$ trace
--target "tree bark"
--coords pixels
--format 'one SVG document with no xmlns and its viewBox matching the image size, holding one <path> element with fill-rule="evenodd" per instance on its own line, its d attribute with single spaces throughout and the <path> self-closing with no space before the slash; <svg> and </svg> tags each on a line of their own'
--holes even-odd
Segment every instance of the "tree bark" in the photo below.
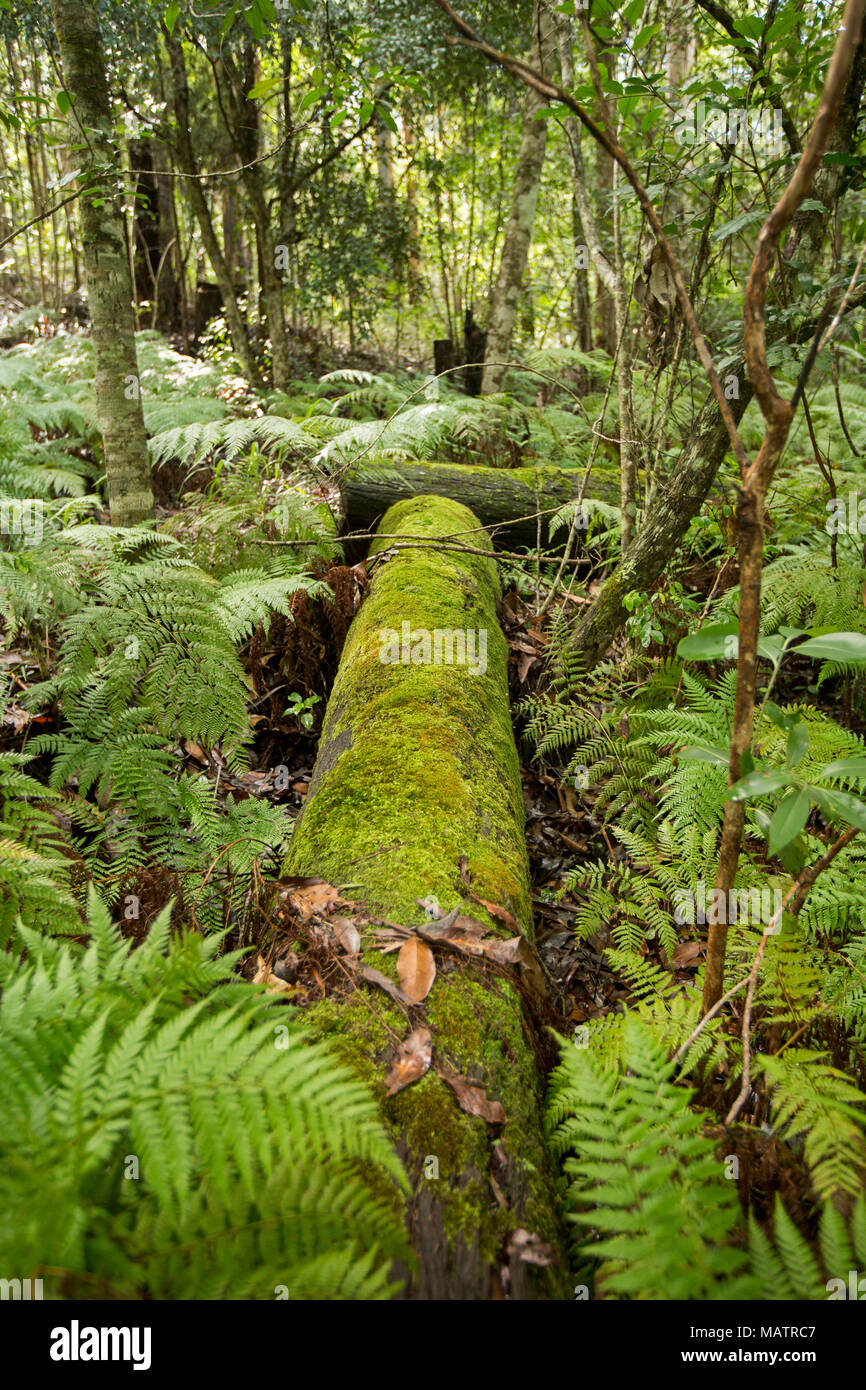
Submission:
<svg viewBox="0 0 866 1390">
<path fill-rule="evenodd" d="M 51 11 L 60 52 L 65 90 L 72 103 L 69 112 L 69 140 L 80 168 L 79 197 L 84 263 L 96 367 L 96 405 L 98 422 L 103 441 L 111 524 L 129 526 L 153 517 L 154 506 L 147 441 L 141 404 L 132 307 L 132 290 L 121 197 L 119 153 L 114 138 L 102 40 L 95 8 L 82 0 L 51 0 Z"/>
<path fill-rule="evenodd" d="M 506 679 L 507 647 L 496 617 L 498 579 L 491 558 L 450 554 L 435 547 L 436 538 L 479 526 L 471 512 L 454 502 L 423 496 L 398 504 L 387 513 L 372 553 L 387 551 L 389 532 L 411 533 L 433 546 L 399 553 L 376 569 L 368 596 L 352 624 L 330 700 L 308 798 L 292 839 L 288 872 L 321 875 L 373 910 L 405 926 L 425 925 L 418 899 L 436 899 L 442 914 L 458 909 L 524 954 L 523 969 L 436 947 L 437 976 L 423 1004 L 406 1005 L 364 982 L 340 1000 L 327 1000 L 308 1011 L 309 1026 L 335 1041 L 376 1094 L 413 1186 L 406 1214 L 417 1263 L 407 1294 L 417 1299 L 552 1299 L 568 1297 L 568 1277 L 550 1162 L 543 1136 L 542 1083 L 531 999 L 543 1008 L 544 981 L 530 946 L 532 926 L 519 765 L 510 722 Z M 382 657 L 390 629 L 401 643 L 404 626 L 414 633 L 456 632 L 486 634 L 484 667 Z M 389 1097 L 384 1080 L 399 1043 L 419 1027 L 431 1033 L 432 1063 L 421 1079 Z M 484 1118 L 465 1112 L 441 1074 L 445 1070 L 471 1081 L 488 1103 L 503 1107 Z M 396 977 L 395 958 L 368 948 L 360 955 L 363 966 Z M 520 1259 L 530 1233 L 541 1263 Z M 512 914 L 505 927 L 477 899 Z M 478 548 L 491 548 L 482 531 Z"/>
<path fill-rule="evenodd" d="M 485 527 L 495 528 L 494 543 L 499 548 L 525 547 L 535 549 L 537 541 L 536 511 L 542 511 L 542 545 L 551 545 L 548 528 L 553 511 L 580 496 L 583 470 L 565 471 L 550 467 L 507 469 L 434 463 L 394 463 L 386 469 L 361 463 L 349 468 L 341 487 L 347 522 L 352 529 L 371 529 L 394 502 L 425 494 L 451 498 L 469 507 Z M 614 472 L 603 469 L 591 475 L 586 496 L 616 505 L 619 499 L 619 481 Z M 553 547 L 563 547 L 569 528 L 561 527 L 554 538 Z M 477 537 L 466 536 L 466 544 L 477 545 Z"/>
<path fill-rule="evenodd" d="M 508 357 L 529 250 L 536 211 L 547 138 L 547 121 L 535 118 L 547 103 L 543 97 L 529 89 L 525 98 L 523 136 L 513 185 L 511 208 L 505 235 L 497 281 L 492 295 L 482 387 L 483 394 L 502 391 L 508 369 L 501 365 Z M 548 73 L 552 64 L 555 41 L 555 24 L 542 0 L 536 0 L 533 10 L 531 63 L 538 70 Z"/>
<path fill-rule="evenodd" d="M 215 79 L 219 85 L 227 131 L 242 166 L 240 177 L 246 195 L 256 234 L 260 287 L 266 315 L 271 346 L 272 382 L 277 390 L 287 391 L 292 377 L 291 360 L 285 316 L 283 271 L 288 269 L 288 248 L 281 244 L 279 261 L 261 163 L 261 144 L 258 109 L 248 95 L 256 80 L 255 48 L 247 43 L 239 63 L 227 52 L 213 62 Z M 226 82 L 219 81 L 221 72 Z"/>
<path fill-rule="evenodd" d="M 232 344 L 244 374 L 252 385 L 260 385 L 260 373 L 252 351 L 247 330 L 242 317 L 229 268 L 220 246 L 209 208 L 201 187 L 190 131 L 190 105 L 187 73 L 180 39 L 163 28 L 163 33 L 171 70 L 172 102 L 176 125 L 177 154 L 181 170 L 187 177 L 183 180 L 184 188 L 198 222 L 203 244 L 221 293 Z"/>
<path fill-rule="evenodd" d="M 631 589 L 647 590 L 658 578 L 708 494 L 730 442 L 718 406 L 711 394 L 700 412 L 689 443 L 657 495 L 656 504 L 629 553 L 615 569 L 575 635 L 575 644 L 590 668 L 606 653 L 628 616 L 622 600 Z M 813 209 L 796 214 L 781 258 L 786 262 L 796 260 L 800 272 L 812 270 L 818 263 L 827 228 L 844 179 L 843 166 L 825 163 L 815 176 L 811 197 L 824 205 L 824 212 Z M 850 149 L 866 81 L 866 44 L 862 40 L 856 52 L 829 149 L 843 151 Z M 734 421 L 739 424 L 752 393 L 743 368 L 737 370 L 739 397 L 729 402 Z M 796 334 L 796 342 L 808 342 L 815 328 L 814 321 L 805 321 Z M 767 340 L 773 342 L 784 334 L 781 329 Z"/>
</svg>

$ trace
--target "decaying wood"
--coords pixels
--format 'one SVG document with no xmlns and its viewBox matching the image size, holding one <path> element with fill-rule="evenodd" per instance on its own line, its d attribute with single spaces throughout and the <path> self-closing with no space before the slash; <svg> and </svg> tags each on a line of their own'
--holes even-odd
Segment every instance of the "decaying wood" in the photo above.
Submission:
<svg viewBox="0 0 866 1390">
<path fill-rule="evenodd" d="M 374 527 L 393 503 L 426 493 L 454 499 L 469 508 L 483 527 L 490 529 L 494 545 L 498 548 L 524 547 L 535 549 L 537 541 L 537 513 L 542 512 L 542 545 L 550 546 L 549 522 L 557 510 L 580 496 L 583 470 L 566 471 L 551 467 L 504 469 L 443 463 L 407 462 L 387 466 L 359 463 L 348 470 L 343 482 L 342 493 L 347 522 L 353 530 Z M 585 495 L 589 505 L 594 498 L 615 506 L 619 501 L 619 478 L 603 471 L 591 474 Z M 564 546 L 569 527 L 562 526 L 551 544 L 556 548 Z M 471 544 L 471 535 L 463 536 Z"/>
</svg>

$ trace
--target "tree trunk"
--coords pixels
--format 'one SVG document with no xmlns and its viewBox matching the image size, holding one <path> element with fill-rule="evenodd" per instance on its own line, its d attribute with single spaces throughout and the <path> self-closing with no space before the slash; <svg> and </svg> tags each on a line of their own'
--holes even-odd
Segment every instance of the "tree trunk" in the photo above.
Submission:
<svg viewBox="0 0 866 1390">
<path fill-rule="evenodd" d="M 456 556 L 435 547 L 436 537 L 474 528 L 478 547 L 491 547 L 471 512 L 456 503 L 424 496 L 401 503 L 387 512 L 374 554 L 388 549 L 387 532 L 411 533 L 434 544 L 431 548 L 401 552 L 376 570 L 367 599 L 352 624 L 326 714 L 317 762 L 304 811 L 293 834 L 288 872 L 321 875 L 373 910 L 405 926 L 425 924 L 417 899 L 436 899 L 442 914 L 458 908 L 524 955 L 521 969 L 437 947 L 437 976 L 423 1004 L 408 1007 L 360 980 L 354 993 L 313 1006 L 306 1015 L 313 1030 L 334 1039 L 375 1092 L 413 1185 L 406 1215 L 417 1263 L 408 1296 L 421 1299 L 552 1299 L 568 1297 L 568 1276 L 550 1163 L 543 1136 L 542 1081 L 531 999 L 543 1007 L 544 980 L 530 946 L 532 924 L 519 766 L 508 708 L 505 641 L 496 617 L 498 582 L 495 565 L 483 556 Z M 432 1034 L 432 1065 L 420 1080 L 388 1097 L 384 1076 L 400 1043 L 419 1027 Z M 410 629 L 413 644 L 439 632 L 460 633 L 483 660 L 463 664 L 404 660 L 399 646 Z M 477 1097 L 502 1106 L 485 1118 L 464 1112 L 442 1075 L 445 1069 L 473 1083 Z M 396 978 L 395 957 L 366 950 L 363 965 Z M 507 926 L 484 909 L 478 898 L 512 915 Z M 540 1264 L 520 1259 L 537 1248 Z"/>
<path fill-rule="evenodd" d="M 190 132 L 190 102 L 186 68 L 180 39 L 163 28 L 163 33 L 171 69 L 172 101 L 176 125 L 177 154 L 181 170 L 187 177 L 183 180 L 184 188 L 198 222 L 203 244 L 221 293 L 232 344 L 244 374 L 253 386 L 260 384 L 260 376 L 237 300 L 230 270 L 220 247 L 209 208 L 201 187 Z"/>
<path fill-rule="evenodd" d="M 277 390 L 288 391 L 292 376 L 291 359 L 285 318 L 283 273 L 288 270 L 288 247 L 283 243 L 278 247 L 274 236 L 262 166 L 258 107 L 247 97 L 257 78 L 256 49 L 248 42 L 237 60 L 226 52 L 213 64 L 215 79 L 220 85 L 228 134 L 241 164 L 241 177 L 255 229 L 258 255 L 259 281 L 271 345 L 272 383 Z M 225 83 L 220 82 L 221 74 L 226 78 Z"/>
<path fill-rule="evenodd" d="M 74 146 L 81 173 L 79 199 L 85 272 L 95 357 L 97 418 L 104 447 L 111 524 L 132 525 L 152 517 L 154 507 L 147 442 L 140 397 L 132 305 L 132 289 L 122 208 L 118 152 L 114 138 L 101 35 L 95 8 L 84 0 L 51 0 L 52 15 L 61 57 L 64 86 L 72 102 L 69 113 L 69 143 Z"/>
<path fill-rule="evenodd" d="M 528 89 L 525 98 L 523 135 L 513 186 L 511 208 L 505 235 L 498 276 L 491 302 L 482 390 L 486 395 L 504 389 L 506 369 L 502 364 L 508 360 L 523 278 L 525 273 L 536 211 L 547 138 L 547 121 L 534 118 L 548 103 L 532 89 Z M 548 74 L 552 65 L 556 28 L 549 12 L 540 0 L 536 0 L 533 11 L 533 33 L 530 63 L 537 69 Z"/>
<path fill-rule="evenodd" d="M 428 494 L 451 498 L 469 507 L 486 527 L 495 527 L 494 544 L 502 548 L 525 547 L 534 549 L 537 542 L 536 512 L 542 510 L 542 545 L 549 544 L 548 524 L 554 511 L 579 496 L 583 470 L 565 471 L 550 467 L 508 469 L 420 462 L 390 464 L 387 469 L 360 462 L 349 469 L 343 481 L 343 500 L 348 523 L 352 529 L 371 529 L 392 504 L 403 499 Z M 616 505 L 619 499 L 619 481 L 615 470 L 600 469 L 589 477 L 587 496 Z M 562 526 L 554 539 L 554 545 L 563 546 L 569 529 Z M 463 538 L 468 545 L 477 545 L 477 538 L 471 535 Z"/>
<path fill-rule="evenodd" d="M 714 398 L 709 397 L 694 427 L 689 445 L 680 456 L 668 481 L 660 490 L 655 504 L 631 548 L 613 572 L 577 632 L 575 642 L 590 667 L 603 656 L 629 616 L 623 600 L 631 590 L 646 591 L 658 578 L 706 498 L 729 444 L 728 435 Z M 730 401 L 734 421 L 739 422 L 752 394 L 743 371 L 739 379 L 740 399 Z"/>
<path fill-rule="evenodd" d="M 590 667 L 605 654 L 628 616 L 622 600 L 631 589 L 647 590 L 658 578 L 708 494 L 729 443 L 718 405 L 710 394 L 697 418 L 688 447 L 683 451 L 667 482 L 660 487 L 655 505 L 631 549 L 616 568 L 576 633 L 575 644 Z M 824 212 L 813 209 L 796 213 L 782 256 L 785 261 L 796 261 L 802 272 L 816 265 L 842 182 L 842 166 L 825 163 L 815 178 L 810 200 L 824 203 Z M 866 42 L 860 42 L 829 148 L 841 152 L 848 149 L 856 126 L 866 75 Z M 751 397 L 751 389 L 742 366 L 737 370 L 738 396 L 730 401 L 731 413 L 738 424 Z M 808 320 L 799 327 L 797 342 L 808 342 L 817 325 Z M 785 330 L 780 328 L 768 336 L 768 344 L 778 340 Z"/>
</svg>

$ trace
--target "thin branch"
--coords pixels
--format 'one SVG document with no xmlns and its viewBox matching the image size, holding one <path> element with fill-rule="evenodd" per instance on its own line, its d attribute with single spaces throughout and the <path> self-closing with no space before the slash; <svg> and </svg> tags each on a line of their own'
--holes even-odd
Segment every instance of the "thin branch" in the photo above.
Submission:
<svg viewBox="0 0 866 1390">
<path fill-rule="evenodd" d="M 5 236 L 0 242 L 0 249 L 38 223 L 48 218 L 68 204 L 76 200 L 80 194 L 77 189 L 59 202 L 51 207 L 42 211 L 25 224 Z"/>
<path fill-rule="evenodd" d="M 743 1068 L 741 1088 L 725 1119 L 726 1126 L 734 1123 L 747 1099 L 750 1088 L 750 1034 L 752 1010 L 761 961 L 770 935 L 774 934 L 786 906 L 791 901 L 791 914 L 798 915 L 811 888 L 818 877 L 857 833 L 857 827 L 849 827 L 811 868 L 802 872 L 794 882 L 764 931 L 748 977 L 748 987 L 741 1031 L 743 1050 Z"/>
<path fill-rule="evenodd" d="M 618 141 L 601 128 L 572 95 L 521 60 L 498 50 L 488 43 L 454 11 L 448 0 L 435 0 L 462 37 L 453 41 L 481 52 L 506 71 L 550 100 L 558 101 L 572 110 L 595 141 L 618 163 L 632 187 L 655 235 L 671 274 L 682 310 L 695 344 L 698 355 L 707 374 L 731 443 L 732 451 L 743 469 L 748 466 L 748 459 L 707 343 L 698 325 L 679 264 L 664 231 L 662 223 L 639 177 Z"/>
</svg>

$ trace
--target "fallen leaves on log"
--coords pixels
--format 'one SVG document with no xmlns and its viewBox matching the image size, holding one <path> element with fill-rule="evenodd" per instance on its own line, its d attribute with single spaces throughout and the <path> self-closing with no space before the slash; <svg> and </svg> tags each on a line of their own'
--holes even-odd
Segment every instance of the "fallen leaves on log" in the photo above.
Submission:
<svg viewBox="0 0 866 1390">
<path fill-rule="evenodd" d="M 457 909 L 440 920 L 424 924 L 418 928 L 419 935 L 434 943 L 447 945 L 464 953 L 478 957 L 486 954 L 483 938 L 487 930 L 481 923 L 460 913 Z"/>
<path fill-rule="evenodd" d="M 350 956 L 355 956 L 359 954 L 361 943 L 361 934 L 356 925 L 350 919 L 343 917 L 333 917 L 330 924 L 335 935 L 346 954 Z"/>
<path fill-rule="evenodd" d="M 428 995 L 436 976 L 436 967 L 433 953 L 416 934 L 406 939 L 399 951 L 396 964 L 399 982 L 404 995 L 414 1004 L 421 1003 Z"/>
<path fill-rule="evenodd" d="M 472 918 L 455 910 L 437 921 L 422 924 L 417 929 L 418 935 L 435 944 L 442 944 L 474 957 L 485 957 L 505 966 L 518 967 L 530 988 L 543 997 L 547 994 L 547 986 L 543 970 L 529 941 L 520 934 L 504 940 L 491 934 L 486 926 Z"/>
<path fill-rule="evenodd" d="M 348 957 L 348 963 L 354 965 L 361 977 L 385 990 L 395 1001 L 404 1005 L 408 1005 L 414 1002 L 407 997 L 399 986 L 385 974 L 363 963 L 358 962 L 352 957 Z"/>
<path fill-rule="evenodd" d="M 500 1101 L 490 1101 L 483 1086 L 470 1082 L 449 1068 L 442 1066 L 437 1068 L 437 1074 L 453 1091 L 462 1110 L 469 1115 L 476 1116 L 491 1124 L 504 1124 L 506 1117 L 504 1109 Z"/>
<path fill-rule="evenodd" d="M 483 899 L 474 892 L 471 885 L 472 881 L 469 869 L 467 856 L 463 855 L 460 859 L 459 864 L 461 880 L 470 897 L 487 911 L 493 918 L 501 923 L 513 932 L 518 932 L 519 928 L 516 918 L 502 906 Z"/>
<path fill-rule="evenodd" d="M 332 885 L 315 877 L 293 877 L 281 879 L 281 887 L 291 909 L 301 921 L 308 921 L 317 914 L 326 913 L 331 906 L 340 899 L 339 891 Z"/>
<path fill-rule="evenodd" d="M 395 1057 L 386 1079 L 386 1093 L 390 1096 L 419 1080 L 429 1069 L 432 1058 L 432 1036 L 429 1029 L 423 1027 L 414 1030 L 402 1043 Z"/>
</svg>

